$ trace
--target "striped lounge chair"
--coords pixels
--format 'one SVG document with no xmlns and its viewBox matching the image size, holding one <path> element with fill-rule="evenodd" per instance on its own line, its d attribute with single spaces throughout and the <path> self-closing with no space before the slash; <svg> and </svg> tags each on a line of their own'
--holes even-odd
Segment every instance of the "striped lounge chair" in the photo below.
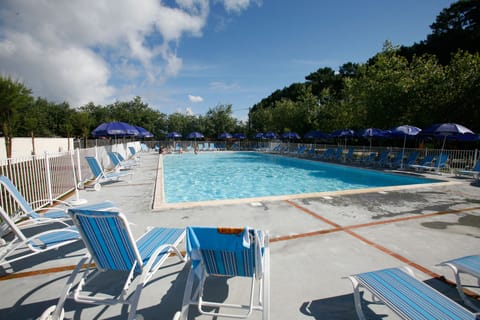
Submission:
<svg viewBox="0 0 480 320">
<path fill-rule="evenodd" d="M 269 319 L 269 257 L 268 234 L 261 231 L 245 228 L 187 227 L 187 250 L 188 256 L 191 261 L 191 268 L 187 280 L 182 306 L 182 310 L 175 315 L 174 319 L 188 319 L 189 305 L 196 305 L 201 314 L 218 317 L 248 318 L 254 310 L 262 312 L 262 319 Z M 249 305 L 205 301 L 203 296 L 205 281 L 210 277 L 222 277 L 226 279 L 230 277 L 242 277 L 246 279 L 251 279 Z"/>
<path fill-rule="evenodd" d="M 356 311 L 359 319 L 365 319 L 361 304 L 360 291 L 360 287 L 364 288 L 398 315 L 402 319 L 410 319 L 414 320 L 429 319 L 441 319 L 445 320 L 450 319 L 468 319 L 472 320 L 477 319 L 475 314 L 455 302 L 431 287 L 415 278 L 411 269 L 405 267 L 403 268 L 392 268 L 358 274 L 349 277 L 353 284 L 355 305 Z"/>
<path fill-rule="evenodd" d="M 68 280 L 59 299 L 57 305 L 49 307 L 42 315 L 40 319 L 63 319 L 63 306 L 66 298 L 72 298 L 77 302 L 91 304 L 109 305 L 120 304 L 129 305 L 128 316 L 129 320 L 135 319 L 137 306 L 143 289 L 152 277 L 159 269 L 171 253 L 175 253 L 181 260 L 186 261 L 177 248 L 178 244 L 185 238 L 185 229 L 152 227 L 138 239 L 134 241 L 126 216 L 116 211 L 101 211 L 78 209 L 70 209 L 68 212 L 80 233 L 88 252 L 80 261 Z M 125 274 L 125 284 L 119 293 L 111 298 L 93 295 L 87 289 L 90 283 L 95 286 L 106 271 L 113 271 Z M 75 287 L 75 279 L 82 269 L 85 263 L 88 263 L 81 279 Z"/>
<path fill-rule="evenodd" d="M 42 213 L 37 212 L 8 177 L 0 175 L 0 193 L 14 200 L 16 206 L 14 207 L 15 215 L 11 217 L 19 226 L 28 223 L 40 224 L 51 223 L 62 223 L 67 227 L 71 226 L 63 221 L 70 220 L 70 218 L 67 213 L 67 208 L 72 206 L 68 203 L 60 200 L 54 200 L 55 203 L 59 203 L 63 205 L 62 207 L 42 208 Z M 99 203 L 84 205 L 80 208 L 103 210 L 112 209 L 116 207 L 112 201 L 104 201 Z"/>
<path fill-rule="evenodd" d="M 10 264 L 17 261 L 64 246 L 80 240 L 80 236 L 76 228 L 60 224 L 61 228 L 49 228 L 48 230 L 37 232 L 33 234 L 26 235 L 23 231 L 9 216 L 1 206 L 0 209 L 0 218 L 9 228 L 13 235 L 12 239 L 7 242 L 4 239 L 0 238 L 2 242 L 0 246 L 0 265 Z"/>
<path fill-rule="evenodd" d="M 480 285 L 480 255 L 473 255 L 457 258 L 452 260 L 446 261 L 440 264 L 451 268 L 454 274 L 456 283 L 457 290 L 464 303 L 475 310 L 480 311 L 479 307 L 473 304 L 471 300 L 467 298 L 463 290 L 461 279 L 461 273 L 468 274 L 475 277 Z"/>
<path fill-rule="evenodd" d="M 93 190 L 97 191 L 101 190 L 101 184 L 105 182 L 118 181 L 123 177 L 132 173 L 126 172 L 105 172 L 96 158 L 91 156 L 87 156 L 85 157 L 94 177 Z"/>
</svg>

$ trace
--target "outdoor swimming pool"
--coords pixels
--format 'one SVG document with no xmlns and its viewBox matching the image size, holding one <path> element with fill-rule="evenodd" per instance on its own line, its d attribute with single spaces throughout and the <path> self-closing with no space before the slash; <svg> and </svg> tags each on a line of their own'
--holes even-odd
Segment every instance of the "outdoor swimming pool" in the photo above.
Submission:
<svg viewBox="0 0 480 320">
<path fill-rule="evenodd" d="M 419 177 L 389 173 L 315 161 L 253 152 L 209 152 L 196 155 L 189 153 L 180 155 L 176 154 L 168 155 L 163 157 L 165 203 L 173 203 L 207 201 L 229 199 L 236 199 L 299 194 L 390 186 L 430 183 L 439 181 Z"/>
</svg>

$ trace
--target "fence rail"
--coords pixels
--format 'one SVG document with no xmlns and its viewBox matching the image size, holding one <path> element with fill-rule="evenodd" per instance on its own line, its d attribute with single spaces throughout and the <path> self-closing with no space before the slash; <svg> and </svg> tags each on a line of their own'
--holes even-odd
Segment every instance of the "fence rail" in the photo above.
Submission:
<svg viewBox="0 0 480 320">
<path fill-rule="evenodd" d="M 37 209 L 53 203 L 57 199 L 75 190 L 76 185 L 86 182 L 93 177 L 84 156 L 95 156 L 105 169 L 114 168 L 108 156 L 108 151 L 117 151 L 127 158 L 131 156 L 128 147 L 133 147 L 138 151 L 142 150 L 140 142 L 128 142 L 114 145 L 97 146 L 90 148 L 73 150 L 68 152 L 51 154 L 47 153 L 37 156 L 6 159 L 0 159 L 0 174 L 9 177 L 29 203 L 33 203 L 32 208 Z M 319 154 L 333 145 L 317 144 L 305 144 L 277 141 L 265 141 L 261 142 L 247 141 L 227 144 L 223 141 L 216 141 L 212 143 L 220 150 L 249 150 L 268 151 L 279 145 L 292 154 L 301 144 L 309 149 L 314 148 Z M 451 173 L 455 170 L 473 166 L 479 158 L 480 154 L 478 150 L 458 150 L 420 149 L 405 149 L 405 154 L 414 151 L 420 151 L 420 159 L 428 154 L 439 155 L 442 151 L 449 156 L 449 167 L 441 170 L 445 173 Z M 18 205 L 0 185 L 0 204 L 5 211 L 12 215 L 19 209 Z M 386 148 L 382 147 L 354 146 L 342 145 L 345 154 L 349 148 L 354 148 L 360 155 L 372 152 L 380 152 Z M 178 147 L 186 150 L 192 147 L 193 141 L 177 141 L 172 147 L 173 152 Z M 400 152 L 402 148 L 389 148 L 393 152 Z"/>
<path fill-rule="evenodd" d="M 141 149 L 140 142 L 129 142 L 129 143 L 82 149 L 76 149 L 68 152 L 58 153 L 46 153 L 42 155 L 5 159 L 0 159 L 0 175 L 6 176 L 11 180 L 28 202 L 32 204 L 32 208 L 36 210 L 51 204 L 56 200 L 75 190 L 75 187 L 82 183 L 86 182 L 93 177 L 87 162 L 84 156 L 95 156 L 105 169 L 112 169 L 113 165 L 108 156 L 108 151 L 117 151 L 127 158 L 130 156 L 128 147 L 133 147 L 138 151 Z M 9 214 L 13 216 L 18 212 L 19 208 L 18 204 L 8 192 L 0 185 L 0 206 Z"/>
</svg>

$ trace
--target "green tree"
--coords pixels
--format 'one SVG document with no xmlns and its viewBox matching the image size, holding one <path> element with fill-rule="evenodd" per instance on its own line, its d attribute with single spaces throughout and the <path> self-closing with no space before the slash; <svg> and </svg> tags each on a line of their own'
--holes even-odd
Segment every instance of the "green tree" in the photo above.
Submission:
<svg viewBox="0 0 480 320">
<path fill-rule="evenodd" d="M 12 154 L 12 137 L 15 135 L 17 126 L 20 120 L 19 115 L 19 109 L 24 106 L 32 103 L 33 99 L 31 95 L 31 90 L 27 88 L 24 84 L 9 77 L 0 76 L 0 122 L 2 126 L 2 130 L 5 137 L 6 152 L 7 158 L 10 158 Z"/>
<path fill-rule="evenodd" d="M 210 108 L 207 112 L 205 116 L 205 130 L 204 135 L 210 137 L 215 138 L 223 132 L 228 132 L 232 133 L 236 126 L 236 119 L 232 115 L 232 105 L 226 105 L 220 104 L 212 108 Z"/>
</svg>

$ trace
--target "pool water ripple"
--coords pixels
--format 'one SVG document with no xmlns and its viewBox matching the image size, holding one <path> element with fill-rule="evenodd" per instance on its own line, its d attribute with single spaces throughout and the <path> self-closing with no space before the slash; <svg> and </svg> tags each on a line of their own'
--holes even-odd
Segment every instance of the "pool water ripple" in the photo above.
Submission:
<svg viewBox="0 0 480 320">
<path fill-rule="evenodd" d="M 346 166 L 288 157 L 251 152 L 211 152 L 211 153 L 168 155 L 164 156 L 164 186 L 166 203 L 190 202 L 286 195 L 378 187 L 437 182 L 435 180 L 363 169 Z"/>
</svg>

